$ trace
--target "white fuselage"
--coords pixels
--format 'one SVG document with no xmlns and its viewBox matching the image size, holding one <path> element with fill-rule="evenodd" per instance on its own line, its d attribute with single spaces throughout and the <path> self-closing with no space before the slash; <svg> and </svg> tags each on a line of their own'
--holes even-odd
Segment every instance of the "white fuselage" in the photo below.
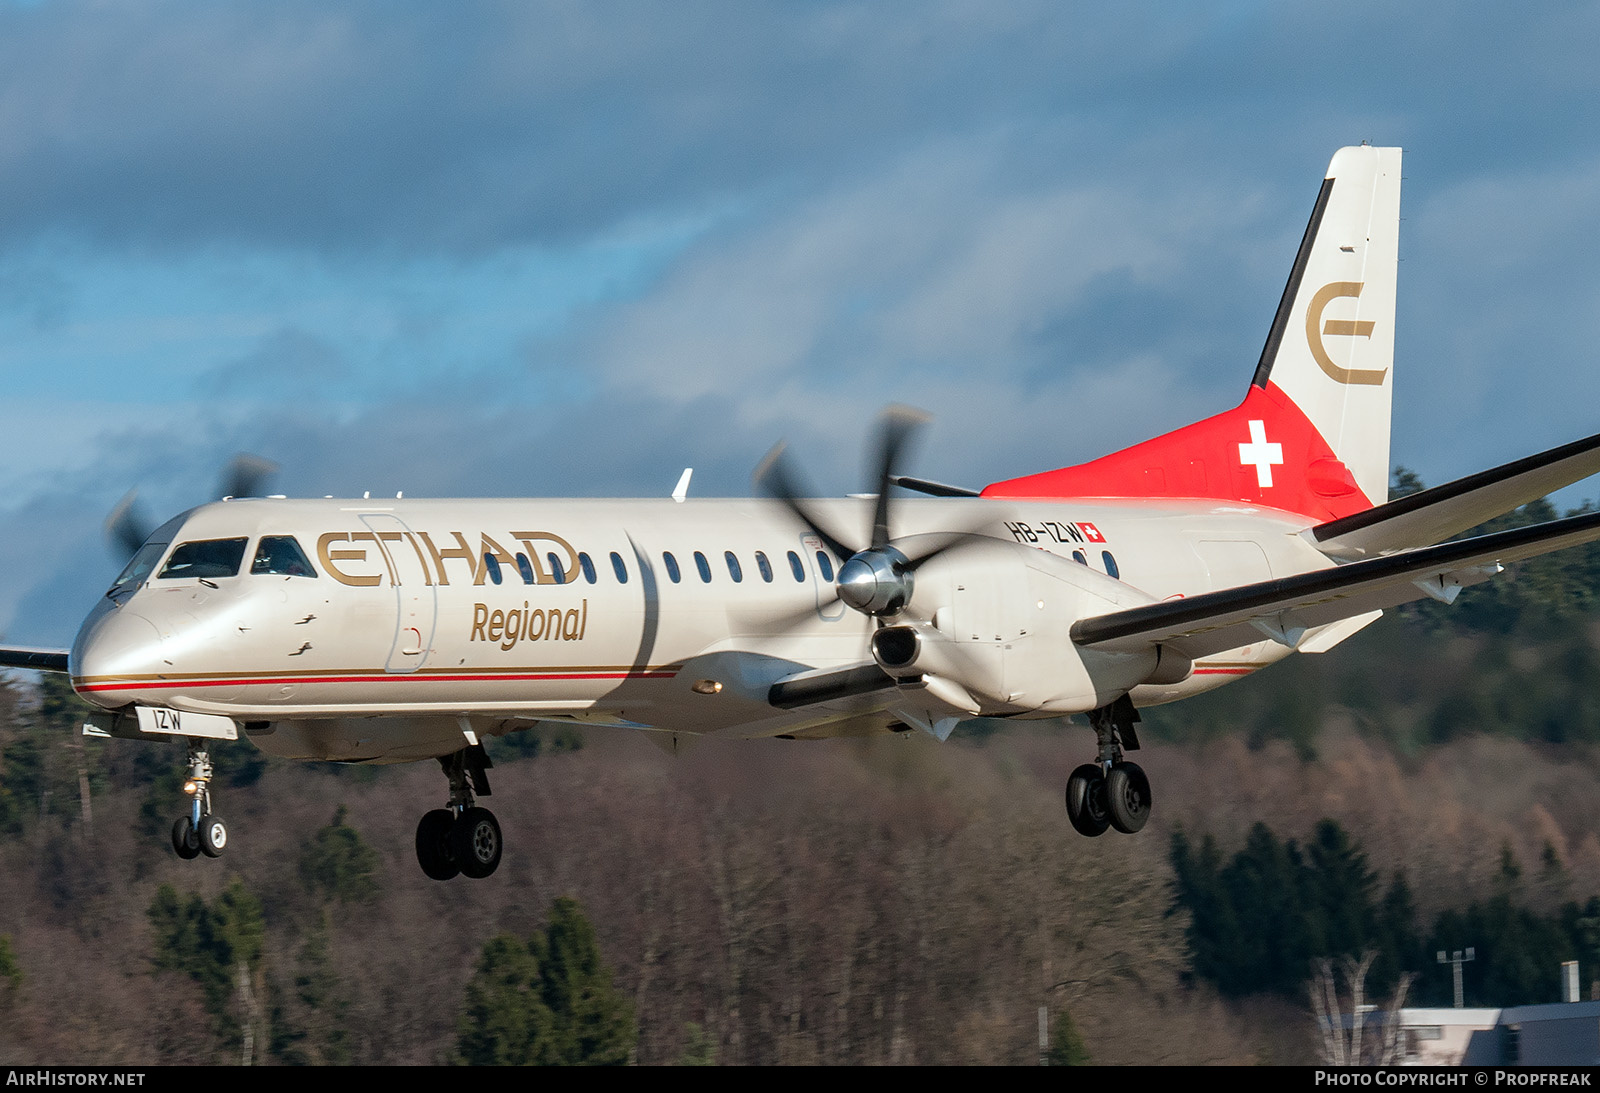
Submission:
<svg viewBox="0 0 1600 1093">
<path fill-rule="evenodd" d="M 378 501 L 261 499 L 211 503 L 170 522 L 151 540 L 168 546 L 144 580 L 113 590 L 84 624 L 72 651 L 71 672 L 79 693 L 108 709 L 134 704 L 231 717 L 265 750 L 298 757 L 403 761 L 458 749 L 462 727 L 493 735 L 544 720 L 574 719 L 680 733 L 827 735 L 829 723 L 884 727 L 895 719 L 881 703 L 849 701 L 787 711 L 765 703 L 767 687 L 798 672 L 868 663 L 874 621 L 837 601 L 833 581 L 841 561 L 779 506 L 760 500 L 614 500 Z M 895 512 L 901 538 L 960 529 L 1004 543 L 1084 563 L 1096 582 L 1066 610 L 1084 616 L 1330 566 L 1300 535 L 1310 521 L 1272 509 L 1215 501 L 1071 501 L 1028 503 L 974 499 L 901 500 Z M 1065 632 L 1031 621 L 1032 592 L 972 581 L 985 553 L 956 548 L 916 574 L 914 608 L 985 655 Z M 1197 662 L 1183 678 L 1138 686 L 1134 698 L 1142 706 L 1196 694 L 1279 659 L 1291 649 L 1266 640 Z M 163 561 L 181 544 L 243 538 L 243 561 L 235 575 L 162 574 Z M 264 537 L 294 537 L 315 572 L 251 572 Z M 858 534 L 871 520 L 870 501 L 817 502 L 817 512 L 842 534 Z M 1035 704 L 1020 694 L 985 713 L 1026 717 L 1078 712 L 1071 699 Z"/>
</svg>

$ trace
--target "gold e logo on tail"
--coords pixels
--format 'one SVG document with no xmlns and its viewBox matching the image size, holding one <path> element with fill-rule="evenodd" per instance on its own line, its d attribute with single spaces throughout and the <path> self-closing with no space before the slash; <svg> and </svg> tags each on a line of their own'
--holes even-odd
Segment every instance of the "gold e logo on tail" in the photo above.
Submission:
<svg viewBox="0 0 1600 1093">
<path fill-rule="evenodd" d="M 1361 282 L 1333 282 L 1322 287 L 1311 300 L 1306 313 L 1306 332 L 1309 349 L 1318 366 L 1333 380 L 1342 384 L 1369 385 L 1382 385 L 1387 369 L 1363 370 L 1342 368 L 1335 364 L 1323 343 L 1323 336 L 1332 335 L 1371 338 L 1375 323 L 1369 320 L 1359 321 L 1330 319 L 1322 324 L 1322 312 L 1332 300 L 1342 297 L 1358 298 L 1364 286 Z"/>
</svg>

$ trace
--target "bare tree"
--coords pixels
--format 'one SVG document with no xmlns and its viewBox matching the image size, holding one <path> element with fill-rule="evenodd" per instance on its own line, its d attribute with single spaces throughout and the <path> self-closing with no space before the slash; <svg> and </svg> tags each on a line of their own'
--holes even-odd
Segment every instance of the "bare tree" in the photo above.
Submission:
<svg viewBox="0 0 1600 1093">
<path fill-rule="evenodd" d="M 1364 1044 L 1363 1039 L 1369 1016 L 1365 1005 L 1365 979 L 1377 955 L 1376 950 L 1368 950 L 1358 959 L 1342 957 L 1341 968 L 1349 997 L 1348 1024 L 1338 993 L 1333 960 L 1323 959 L 1314 962 L 1309 994 L 1321 1042 L 1320 1061 L 1330 1066 L 1392 1065 L 1400 1054 L 1400 1011 L 1404 1004 L 1412 977 L 1411 972 L 1401 976 L 1389 1006 L 1378 1018 L 1377 1044 Z"/>
</svg>

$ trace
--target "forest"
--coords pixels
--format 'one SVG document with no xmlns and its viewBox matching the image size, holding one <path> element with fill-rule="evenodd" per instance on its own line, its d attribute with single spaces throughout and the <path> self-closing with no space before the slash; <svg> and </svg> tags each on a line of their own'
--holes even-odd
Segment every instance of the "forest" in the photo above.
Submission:
<svg viewBox="0 0 1600 1093">
<path fill-rule="evenodd" d="M 443 779 L 432 764 L 376 768 L 270 762 L 243 742 L 217 749 L 217 804 L 234 836 L 223 858 L 179 861 L 165 839 L 180 802 L 182 746 L 79 737 L 76 700 L 58 679 L 14 676 L 0 685 L 0 1064 L 1038 1063 L 1041 1009 L 1056 1063 L 1288 1063 L 1313 1061 L 1317 1045 L 1306 990 L 1314 960 L 1373 952 L 1368 994 L 1379 997 L 1408 975 L 1413 1002 L 1449 1005 L 1450 979 L 1434 952 L 1476 946 L 1465 976 L 1468 1005 L 1556 1001 L 1560 960 L 1579 959 L 1586 985 L 1600 969 L 1600 552 L 1592 546 L 1528 562 L 1446 608 L 1432 603 L 1396 611 L 1328 654 L 1301 656 L 1210 696 L 1144 712 L 1142 763 L 1154 782 L 1154 818 L 1140 835 L 1084 839 L 1070 831 L 1060 796 L 1068 773 L 1093 751 L 1084 725 L 968 723 L 943 745 L 916 733 L 873 741 L 707 741 L 676 757 L 619 730 L 532 732 L 493 742 L 495 806 L 508 842 L 501 870 L 484 882 L 438 884 L 418 871 L 411 841 L 418 816 L 443 801 Z M 1496 527 L 1554 516 L 1541 501 L 1495 523 Z"/>
</svg>

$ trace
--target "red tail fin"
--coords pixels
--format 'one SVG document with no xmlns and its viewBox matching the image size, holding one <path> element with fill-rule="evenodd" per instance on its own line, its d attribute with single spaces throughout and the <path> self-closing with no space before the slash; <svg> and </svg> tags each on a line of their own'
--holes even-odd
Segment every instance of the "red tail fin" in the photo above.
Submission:
<svg viewBox="0 0 1600 1093">
<path fill-rule="evenodd" d="M 1329 166 L 1246 399 L 1235 409 L 1089 463 L 990 485 L 982 494 L 997 497 L 1186 497 L 1234 500 L 1277 507 L 1323 521 L 1359 512 L 1386 498 L 1388 468 L 1401 150 L 1362 146 L 1340 149 Z"/>
</svg>

